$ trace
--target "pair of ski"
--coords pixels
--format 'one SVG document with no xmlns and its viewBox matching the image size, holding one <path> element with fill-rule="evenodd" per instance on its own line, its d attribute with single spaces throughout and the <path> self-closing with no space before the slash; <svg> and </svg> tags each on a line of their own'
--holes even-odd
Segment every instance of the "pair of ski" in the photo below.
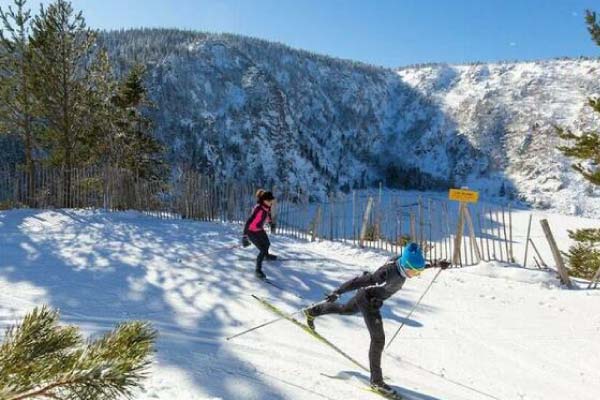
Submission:
<svg viewBox="0 0 600 400">
<path fill-rule="evenodd" d="M 281 286 L 270 279 L 266 277 L 264 278 L 258 277 L 256 278 L 280 290 L 285 291 L 285 289 Z"/>
<path fill-rule="evenodd" d="M 255 295 L 251 295 L 266 308 L 281 317 L 291 322 L 316 339 L 325 344 L 363 370 L 369 373 L 369 369 L 353 358 L 314 330 L 290 315 L 284 312 L 269 302 Z M 361 384 L 360 389 L 368 391 L 393 400 L 409 400 L 411 399 L 396 392 L 391 394 L 389 393 L 380 391 L 368 385 L 362 386 Z M 322 374 L 320 375 L 334 379 L 340 379 L 338 378 Z"/>
</svg>

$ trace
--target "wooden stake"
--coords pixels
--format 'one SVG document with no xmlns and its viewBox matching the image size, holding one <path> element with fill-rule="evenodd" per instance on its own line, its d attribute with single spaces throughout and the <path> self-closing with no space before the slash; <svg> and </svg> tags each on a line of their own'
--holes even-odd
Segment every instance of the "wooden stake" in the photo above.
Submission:
<svg viewBox="0 0 600 400">
<path fill-rule="evenodd" d="M 461 252 L 462 238 L 464 226 L 464 215 L 465 203 L 460 201 L 458 219 L 457 230 L 454 242 L 453 265 L 457 265 L 461 264 Z"/>
<path fill-rule="evenodd" d="M 511 247 L 509 244 L 506 226 L 505 209 L 503 206 L 502 211 L 502 217 L 503 229 L 505 244 L 507 257 L 507 261 L 512 264 L 513 260 L 511 256 L 510 247 Z"/>
<path fill-rule="evenodd" d="M 558 272 L 560 276 L 561 282 L 569 288 L 573 287 L 559 250 L 551 230 L 547 220 L 543 218 L 540 223 L 550 247 L 557 266 Z"/>
<path fill-rule="evenodd" d="M 531 214 L 530 213 L 529 219 L 527 233 L 525 249 L 525 252 L 523 262 L 523 267 L 526 268 L 527 262 L 528 250 L 530 238 L 531 228 L 532 223 L 532 219 L 533 215 Z"/>
<path fill-rule="evenodd" d="M 417 242 L 418 241 L 416 229 L 416 217 L 411 207 L 410 216 L 409 215 L 410 220 L 409 222 L 410 224 L 410 228 L 409 226 L 410 231 L 411 241 Z"/>
<path fill-rule="evenodd" d="M 352 192 L 352 235 L 353 245 L 356 246 L 356 192 L 354 189 Z"/>
<path fill-rule="evenodd" d="M 476 238 L 473 224 L 470 212 L 467 205 L 464 210 L 467 223 L 469 231 L 469 234 L 471 242 L 471 246 L 475 253 L 475 258 L 476 256 L 477 263 L 480 263 L 482 258 L 481 254 Z"/>
<path fill-rule="evenodd" d="M 496 215 L 497 229 L 497 235 L 499 247 L 500 257 L 500 261 L 504 262 L 504 252 L 502 242 L 502 237 L 500 228 L 500 224 L 499 211 L 496 210 L 495 215 Z"/>
<path fill-rule="evenodd" d="M 419 245 L 422 249 L 423 248 L 424 236 L 424 228 L 423 207 L 422 200 L 421 196 L 419 196 L 418 201 L 418 206 L 419 226 L 419 237 L 418 239 Z"/>
<path fill-rule="evenodd" d="M 364 242 L 368 226 L 369 219 L 373 205 L 373 198 L 369 196 L 367 203 L 367 204 L 363 218 L 360 236 L 359 240 L 360 240 L 359 244 L 361 248 L 362 247 L 364 246 Z"/>
<path fill-rule="evenodd" d="M 516 260 L 514 256 L 513 245 L 513 233 L 512 212 L 512 208 L 510 203 L 508 207 L 509 219 L 509 233 L 510 237 L 509 238 L 510 248 L 510 252 L 511 262 L 515 264 Z"/>
<path fill-rule="evenodd" d="M 496 253 L 496 249 L 494 228 L 493 224 L 494 224 L 493 214 L 491 210 L 492 209 L 488 209 L 489 219 L 489 225 L 491 234 L 493 235 L 491 239 L 492 245 L 492 249 L 493 259 L 497 261 L 498 261 L 498 259 Z"/>
<path fill-rule="evenodd" d="M 543 266 L 547 268 L 547 264 L 544 262 L 542 257 L 535 244 L 531 238 L 530 237 L 529 242 L 530 242 L 532 247 L 537 255 L 537 256 L 539 260 L 542 265 Z"/>
</svg>

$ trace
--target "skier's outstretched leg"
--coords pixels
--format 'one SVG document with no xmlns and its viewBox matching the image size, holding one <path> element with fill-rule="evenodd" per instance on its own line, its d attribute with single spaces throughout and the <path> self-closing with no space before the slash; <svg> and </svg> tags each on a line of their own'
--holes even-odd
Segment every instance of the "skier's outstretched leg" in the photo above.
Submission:
<svg viewBox="0 0 600 400">
<path fill-rule="evenodd" d="M 307 318 L 307 324 L 311 329 L 315 329 L 314 323 L 314 319 L 320 315 L 329 314 L 333 314 L 350 315 L 358 313 L 360 310 L 357 295 L 344 304 L 340 304 L 336 302 L 329 302 L 318 305 L 309 309 L 304 312 Z"/>
</svg>

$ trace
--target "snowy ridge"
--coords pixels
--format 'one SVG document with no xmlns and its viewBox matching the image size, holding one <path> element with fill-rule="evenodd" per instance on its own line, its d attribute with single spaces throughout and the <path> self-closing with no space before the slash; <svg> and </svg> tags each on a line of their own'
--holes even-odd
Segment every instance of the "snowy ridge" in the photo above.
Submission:
<svg viewBox="0 0 600 400">
<path fill-rule="evenodd" d="M 440 124 L 454 125 L 454 129 L 467 138 L 474 148 L 486 156 L 488 164 L 483 166 L 487 173 L 471 175 L 464 183 L 495 196 L 502 190 L 502 184 L 507 195 L 515 196 L 538 208 L 548 208 L 561 213 L 597 217 L 600 213 L 597 199 L 600 193 L 570 169 L 570 162 L 555 147 L 561 144 L 552 125 L 558 125 L 578 131 L 598 129 L 600 120 L 587 105 L 587 98 L 600 94 L 600 62 L 596 60 L 555 60 L 531 62 L 467 65 L 442 65 L 398 70 L 403 80 L 438 105 L 443 112 Z"/>
<path fill-rule="evenodd" d="M 387 186 L 417 189 L 444 189 L 450 186 L 468 186 L 479 190 L 488 198 L 504 195 L 504 199 L 518 199 L 537 207 L 575 215 L 598 216 L 600 212 L 596 199 L 600 194 L 570 170 L 568 161 L 555 148 L 559 143 L 552 126 L 557 124 L 578 129 L 596 128 L 600 125 L 586 106 L 587 97 L 600 92 L 600 60 L 565 60 L 469 65 L 437 65 L 393 70 L 331 58 L 248 37 L 163 30 L 134 30 L 105 34 L 104 39 L 121 72 L 135 59 L 148 64 L 150 92 L 157 106 L 153 113 L 158 136 L 169 145 L 171 162 L 178 167 L 196 167 L 225 178 L 247 179 L 294 189 L 299 187 L 321 198 L 331 190 L 365 187 L 383 180 Z"/>
<path fill-rule="evenodd" d="M 600 93 L 600 60 L 559 60 L 495 64 L 418 66 L 394 70 L 328 57 L 249 37 L 160 29 L 144 29 L 104 33 L 100 43 L 106 46 L 120 76 L 136 61 L 147 65 L 149 94 L 156 106 L 148 111 L 155 123 L 155 135 L 165 143 L 173 169 L 192 168 L 226 179 L 246 180 L 295 190 L 300 188 L 323 200 L 330 191 L 369 187 L 383 181 L 388 187 L 443 190 L 450 186 L 467 186 L 480 190 L 484 197 L 523 201 L 535 207 L 572 215 L 600 217 L 599 190 L 591 187 L 569 168 L 570 162 L 555 149 L 559 143 L 551 124 L 581 129 L 599 129 L 600 123 L 585 104 L 588 96 Z M 0 141 L 8 161 L 17 150 Z"/>
</svg>

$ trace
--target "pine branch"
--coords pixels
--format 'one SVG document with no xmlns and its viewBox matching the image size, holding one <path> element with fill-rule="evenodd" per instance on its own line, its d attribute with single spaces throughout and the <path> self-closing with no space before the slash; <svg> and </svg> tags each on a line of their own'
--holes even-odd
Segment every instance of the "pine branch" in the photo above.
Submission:
<svg viewBox="0 0 600 400">
<path fill-rule="evenodd" d="M 121 395 L 128 397 L 146 375 L 157 334 L 148 323 L 132 322 L 119 325 L 116 329 L 98 340 L 83 344 L 77 328 L 58 326 L 58 313 L 45 307 L 34 310 L 24 318 L 22 323 L 8 329 L 5 340 L 0 347 L 0 397 L 10 400 L 20 400 L 42 396 L 61 400 L 80 399 L 88 400 L 113 399 Z"/>
<path fill-rule="evenodd" d="M 586 10 L 585 20 L 588 27 L 588 31 L 591 35 L 592 39 L 596 44 L 600 46 L 600 26 L 597 21 L 597 17 L 596 13 L 590 10 Z"/>
<path fill-rule="evenodd" d="M 34 390 L 29 392 L 12 397 L 7 398 L 6 400 L 22 400 L 31 398 L 35 398 L 37 396 L 43 396 L 56 399 L 61 399 L 61 398 L 49 392 L 54 389 L 62 386 L 66 386 L 78 383 L 74 381 L 60 381 L 48 385 L 39 389 Z"/>
</svg>

